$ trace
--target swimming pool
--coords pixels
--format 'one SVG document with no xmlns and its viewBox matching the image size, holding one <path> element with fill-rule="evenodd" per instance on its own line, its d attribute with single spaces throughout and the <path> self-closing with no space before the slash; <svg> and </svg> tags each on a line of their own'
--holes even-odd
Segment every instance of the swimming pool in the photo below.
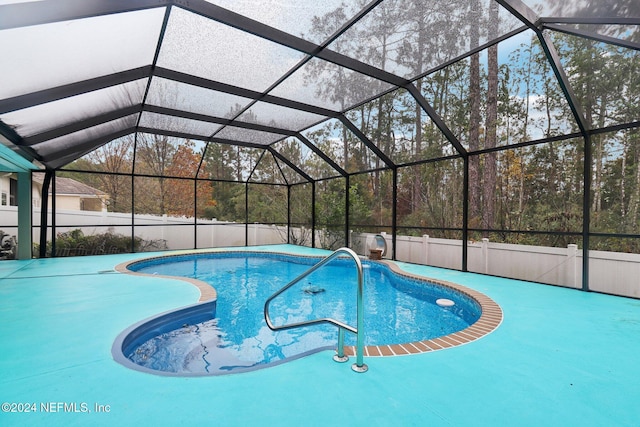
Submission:
<svg viewBox="0 0 640 427">
<path fill-rule="evenodd" d="M 317 325 L 276 332 L 269 330 L 264 320 L 262 306 L 269 296 L 320 260 L 316 257 L 297 256 L 273 253 L 235 252 L 213 252 L 154 258 L 129 264 L 126 269 L 141 274 L 182 277 L 209 283 L 216 290 L 217 299 L 161 315 L 135 325 L 123 332 L 114 345 L 114 356 L 119 362 L 135 369 L 171 375 L 215 375 L 245 371 L 280 363 L 336 346 L 337 328 L 331 325 Z M 435 350 L 473 340 L 489 331 L 483 321 L 476 326 L 486 307 L 474 292 L 453 284 L 436 283 L 394 271 L 393 264 L 364 261 L 363 265 L 365 285 L 365 341 L 368 356 L 385 354 L 385 348 L 396 354 L 392 348 L 400 346 L 407 353 Z M 355 270 L 350 260 L 336 259 L 275 299 L 270 309 L 271 318 L 279 325 L 325 317 L 331 317 L 355 326 L 356 306 Z M 435 303 L 439 298 L 452 301 L 453 305 L 444 307 Z M 346 344 L 353 345 L 356 337 L 347 333 Z M 472 324 L 477 331 L 470 330 Z"/>
</svg>

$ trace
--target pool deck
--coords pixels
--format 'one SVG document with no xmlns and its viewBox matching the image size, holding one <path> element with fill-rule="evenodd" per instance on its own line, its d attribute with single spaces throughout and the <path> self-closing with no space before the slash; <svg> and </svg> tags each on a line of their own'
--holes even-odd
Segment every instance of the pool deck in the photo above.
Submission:
<svg viewBox="0 0 640 427">
<path fill-rule="evenodd" d="M 227 426 L 486 426 L 638 426 L 640 422 L 640 301 L 637 300 L 435 268 L 399 263 L 406 271 L 456 283 L 486 294 L 502 307 L 504 319 L 496 331 L 468 344 L 443 350 L 405 356 L 364 358 L 370 370 L 362 374 L 353 373 L 348 364 L 333 363 L 329 350 L 274 367 L 236 375 L 180 378 L 151 375 L 124 368 L 112 359 L 111 346 L 117 335 L 131 324 L 156 314 L 197 302 L 200 294 L 197 288 L 181 280 L 120 274 L 113 269 L 117 264 L 153 254 L 130 254 L 89 257 L 0 262 L 0 403 L 35 404 L 36 413 L 0 412 L 0 426 L 61 426 L 84 425 L 153 426 L 200 425 Z M 285 245 L 246 248 L 252 250 L 314 253 L 314 250 Z"/>
</svg>

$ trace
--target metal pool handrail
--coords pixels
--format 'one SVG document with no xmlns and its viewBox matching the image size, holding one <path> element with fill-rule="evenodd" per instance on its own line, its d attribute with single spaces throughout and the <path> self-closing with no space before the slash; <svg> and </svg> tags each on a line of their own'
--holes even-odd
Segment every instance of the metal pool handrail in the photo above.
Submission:
<svg viewBox="0 0 640 427">
<path fill-rule="evenodd" d="M 356 363 L 352 365 L 352 369 L 357 372 L 365 372 L 369 369 L 363 360 L 364 346 L 364 336 L 363 319 L 364 315 L 363 296 L 363 268 L 359 256 L 351 249 L 344 247 L 335 251 L 330 255 L 294 279 L 267 299 L 264 305 L 264 315 L 267 325 L 270 329 L 275 331 L 295 328 L 314 324 L 325 323 L 333 324 L 338 327 L 338 353 L 334 356 L 334 360 L 344 362 L 348 360 L 348 356 L 344 356 L 344 331 L 346 330 L 357 335 L 356 356 Z M 277 326 L 272 323 L 269 314 L 269 305 L 272 300 L 341 254 L 349 255 L 355 262 L 358 274 L 357 313 L 357 328 L 351 326 L 332 318 L 324 318 L 292 323 L 284 325 Z"/>
</svg>

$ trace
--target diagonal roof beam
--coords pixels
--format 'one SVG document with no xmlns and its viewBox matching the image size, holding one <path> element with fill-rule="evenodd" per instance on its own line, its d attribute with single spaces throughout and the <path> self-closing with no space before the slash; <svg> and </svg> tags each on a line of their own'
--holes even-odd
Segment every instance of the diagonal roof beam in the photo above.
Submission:
<svg viewBox="0 0 640 427">
<path fill-rule="evenodd" d="M 209 138 L 210 142 L 218 143 L 228 145 L 245 147 L 250 148 L 262 149 L 265 150 L 270 144 L 261 144 L 241 141 L 233 140 L 222 138 L 215 137 L 213 138 Z"/>
<path fill-rule="evenodd" d="M 191 0 L 182 4 L 176 4 L 177 6 L 241 30 L 293 49 L 325 60 L 397 86 L 406 84 L 407 80 L 373 66 L 322 47 L 311 42 L 272 27 L 203 0 Z"/>
<path fill-rule="evenodd" d="M 304 53 L 310 53 L 319 50 L 319 46 L 309 41 L 303 39 L 250 18 L 204 0 L 199 0 L 179 1 L 174 2 L 176 6 L 224 24 L 291 48 Z"/>
<path fill-rule="evenodd" d="M 12 149 L 17 153 L 23 157 L 28 161 L 32 161 L 35 159 L 39 161 L 42 159 L 32 148 L 21 146 L 23 140 L 21 136 L 16 133 L 14 129 L 5 124 L 4 122 L 0 121 L 0 135 L 5 137 L 9 142 L 13 144 Z"/>
<path fill-rule="evenodd" d="M 136 130 L 141 133 L 146 133 L 193 140 L 206 141 L 217 143 L 222 143 L 222 144 L 254 148 L 265 150 L 271 144 L 261 144 L 242 141 L 232 140 L 216 137 L 212 138 L 207 136 L 183 132 L 152 128 L 148 127 L 140 127 Z"/>
<path fill-rule="evenodd" d="M 547 59 L 566 98 L 575 120 L 579 127 L 582 134 L 586 136 L 587 130 L 585 117 L 574 93 L 570 85 L 566 74 L 563 68 L 558 54 L 552 41 L 548 35 L 544 33 L 541 27 L 541 20 L 533 11 L 520 0 L 494 0 L 504 7 L 511 13 L 535 31 Z"/>
<path fill-rule="evenodd" d="M 345 32 L 380 3 L 384 0 L 372 0 L 369 4 L 364 7 L 354 16 L 337 30 L 311 53 L 301 60 L 284 74 L 269 87 L 264 92 L 262 97 L 255 99 L 237 113 L 232 119 L 233 122 L 239 118 L 254 105 L 269 95 L 266 95 L 299 70 L 307 63 L 318 53 L 325 48 Z"/>
<path fill-rule="evenodd" d="M 324 49 L 313 43 L 274 28 L 202 0 L 194 0 L 183 7 L 187 9 L 220 22 L 264 38 L 274 42 L 336 64 L 371 77 L 391 84 L 395 86 L 402 86 L 409 84 L 408 80 L 362 62 L 330 50 Z M 343 114 L 336 116 L 373 152 L 390 168 L 395 168 L 395 164 L 374 144 L 349 121 Z M 267 97 L 262 98 L 267 102 Z"/>
<path fill-rule="evenodd" d="M 147 105 L 143 107 L 143 111 L 156 112 L 154 113 L 173 115 L 184 118 L 204 121 L 253 130 L 279 134 L 296 138 L 327 163 L 341 175 L 346 177 L 347 173 L 321 150 L 300 133 L 296 131 L 245 122 L 233 121 L 229 119 L 218 118 L 209 116 L 161 107 Z M 267 145 L 248 143 L 213 137 L 204 138 L 200 136 L 196 137 L 192 135 L 174 133 L 170 136 L 190 137 L 196 139 L 232 145 L 238 145 L 256 148 L 272 147 L 273 143 Z M 149 128 L 141 128 L 140 132 L 151 131 Z"/>
<path fill-rule="evenodd" d="M 608 36 L 601 35 L 593 32 L 572 28 L 562 25 L 552 24 L 548 24 L 543 27 L 559 32 L 581 37 L 599 42 L 601 42 L 633 50 L 640 50 L 640 43 Z"/>
<path fill-rule="evenodd" d="M 283 162 L 297 173 L 307 180 L 309 182 L 314 182 L 315 180 L 303 171 L 297 166 L 293 163 L 287 158 L 277 151 L 270 146 L 266 147 L 270 153 L 276 158 Z"/>
<path fill-rule="evenodd" d="M 162 135 L 166 136 L 179 138 L 192 140 L 209 141 L 209 137 L 205 135 L 200 135 L 192 133 L 171 130 L 163 129 L 159 129 L 151 127 L 145 127 L 141 126 L 136 129 L 138 133 L 145 133 L 157 135 Z"/>
<path fill-rule="evenodd" d="M 4 136 L 7 140 L 16 145 L 22 145 L 23 138 L 15 131 L 15 129 L 9 126 L 0 120 L 0 135 Z"/>
<path fill-rule="evenodd" d="M 558 24 L 578 24 L 601 25 L 640 25 L 640 17 L 627 18 L 625 17 L 594 17 L 590 18 L 584 17 L 541 17 L 539 21 L 542 25 L 555 23 Z"/>
<path fill-rule="evenodd" d="M 85 154 L 113 140 L 135 132 L 135 127 L 130 127 L 128 128 L 119 130 L 109 134 L 102 136 L 98 138 L 86 141 L 81 144 L 61 150 L 55 151 L 48 155 L 42 157 L 42 162 L 55 169 L 81 157 Z"/>
<path fill-rule="evenodd" d="M 494 0 L 499 4 L 506 9 L 513 15 L 534 31 L 538 32 L 539 30 L 538 25 L 539 17 L 530 7 L 525 4 L 520 0 Z"/>
<path fill-rule="evenodd" d="M 35 2 L 11 4 L 0 6 L 0 30 L 35 25 L 93 17 L 98 16 L 174 5 L 283 45 L 302 52 L 325 59 L 372 76 L 398 85 L 402 84 L 402 79 L 392 74 L 358 61 L 334 52 L 326 50 L 313 43 L 203 0 L 132 0 L 59 0 L 55 2 Z M 366 10 L 372 9 L 378 2 L 374 1 Z"/>
<path fill-rule="evenodd" d="M 117 73 L 27 94 L 0 100 L 0 114 L 31 107 L 50 102 L 83 94 L 84 93 L 102 89 L 149 77 L 154 69 L 150 65 Z M 153 74 L 156 76 L 219 91 L 249 98 L 263 96 L 258 92 L 252 91 L 237 87 L 157 67 Z M 268 95 L 262 99 L 263 101 L 273 104 L 304 111 L 328 117 L 336 117 L 339 112 Z M 230 124 L 228 119 L 215 120 L 215 118 L 204 116 L 199 116 L 189 113 L 152 106 L 145 106 L 143 110 L 164 114 L 168 113 L 187 118 Z M 287 135 L 293 135 L 297 133 L 287 130 L 234 122 L 236 126 L 257 130 L 270 131 Z M 101 118 L 93 118 L 75 125 L 78 130 L 90 126 L 91 120 L 96 120 L 96 124 L 100 122 Z M 42 142 L 45 135 L 29 138 L 31 144 Z M 50 134 L 60 136 L 67 133 L 63 128 Z M 113 112 L 115 118 L 119 112 Z M 122 113 L 126 110 L 118 110 Z"/>
<path fill-rule="evenodd" d="M 42 104 L 106 88 L 122 84 L 149 77 L 152 71 L 152 66 L 145 66 L 133 69 L 60 86 L 0 100 L 0 114 L 31 107 Z"/>
<path fill-rule="evenodd" d="M 224 125 L 228 125 L 241 128 L 253 130 L 280 134 L 288 136 L 293 136 L 298 135 L 296 131 L 275 127 L 253 123 L 237 121 L 233 121 L 233 120 L 180 110 L 178 110 L 152 105 L 146 105 L 141 109 L 144 111 L 171 116 L 188 119 Z"/>
<path fill-rule="evenodd" d="M 160 67 L 154 68 L 154 76 L 164 78 L 191 85 L 226 93 L 251 99 L 259 99 L 265 102 L 273 104 L 303 111 L 332 118 L 338 116 L 340 113 L 336 111 L 323 108 L 316 106 L 269 95 L 264 95 L 260 92 L 255 91 L 199 77 Z"/>
<path fill-rule="evenodd" d="M 270 150 L 265 150 L 262 155 L 261 160 L 268 151 L 271 156 L 271 158 L 275 164 L 281 176 L 283 181 L 288 185 L 290 185 L 283 170 L 282 166 L 274 156 Z M 256 169 L 257 167 L 259 165 L 256 165 Z"/>
<path fill-rule="evenodd" d="M 349 174 L 332 159 L 326 155 L 326 153 L 319 148 L 300 133 L 295 136 L 303 143 L 312 151 L 335 170 L 343 177 Z"/>
<path fill-rule="evenodd" d="M 583 135 L 587 136 L 587 127 L 585 115 L 570 84 L 560 60 L 559 55 L 551 39 L 548 34 L 542 32 L 538 32 L 538 38 L 551 67 L 558 81 L 580 130 Z"/>
<path fill-rule="evenodd" d="M 258 166 L 264 157 L 266 150 L 260 154 L 260 155 L 255 164 L 249 173 L 245 182 L 248 184 L 252 179 L 254 173 L 258 167 Z M 280 169 L 280 171 L 282 175 L 282 171 Z"/>
<path fill-rule="evenodd" d="M 368 76 L 396 86 L 402 86 L 408 82 L 408 80 L 360 61 L 336 52 L 328 49 L 323 49 L 316 57 Z"/>
<path fill-rule="evenodd" d="M 325 40 L 322 44 L 318 46 L 316 51 L 302 59 L 287 72 L 285 73 L 268 88 L 264 92 L 265 95 L 289 78 L 311 60 L 315 55 L 328 46 L 343 34 L 357 22 L 384 0 L 373 0 L 363 8 L 340 28 Z M 234 120 L 238 118 L 252 107 L 260 99 L 256 99 L 252 103 L 248 104 L 245 108 L 238 112 Z"/>
<path fill-rule="evenodd" d="M 495 39 L 493 39 L 481 45 L 453 58 L 436 65 L 413 78 L 414 81 L 434 73 L 462 60 L 483 51 L 492 46 L 500 43 L 516 35 L 528 30 L 528 26 L 524 25 Z"/>
<path fill-rule="evenodd" d="M 454 147 L 459 154 L 465 157 L 469 154 L 467 151 L 458 139 L 448 127 L 445 122 L 414 85 L 410 84 L 405 87 L 415 99 L 420 106 L 427 114 L 447 139 Z"/>
<path fill-rule="evenodd" d="M 84 120 L 72 123 L 68 125 L 28 137 L 25 137 L 21 145 L 30 146 L 34 145 L 72 133 L 115 120 L 134 114 L 140 113 L 143 110 L 141 104 L 120 109 L 103 114 Z"/>
<path fill-rule="evenodd" d="M 107 1 L 101 0 L 58 0 L 37 2 L 18 3 L 0 6 L 0 30 L 72 20 L 124 12 L 126 12 L 167 6 L 175 2 L 171 0 L 111 0 Z"/>
<path fill-rule="evenodd" d="M 171 12 L 171 5 L 165 9 L 165 11 L 162 24 L 159 36 L 157 41 L 153 59 L 152 62 L 152 70 L 155 70 L 165 36 Z M 146 104 L 153 79 L 152 76 L 147 81 L 146 87 L 143 95 L 142 104 Z M 143 114 L 139 114 L 136 124 L 138 127 Z M 134 144 L 135 147 L 137 145 L 137 141 Z"/>
<path fill-rule="evenodd" d="M 363 143 L 375 154 L 382 160 L 385 165 L 391 169 L 396 169 L 396 166 L 392 160 L 384 153 L 363 133 L 345 116 L 341 115 L 339 118 L 342 123 Z"/>
</svg>

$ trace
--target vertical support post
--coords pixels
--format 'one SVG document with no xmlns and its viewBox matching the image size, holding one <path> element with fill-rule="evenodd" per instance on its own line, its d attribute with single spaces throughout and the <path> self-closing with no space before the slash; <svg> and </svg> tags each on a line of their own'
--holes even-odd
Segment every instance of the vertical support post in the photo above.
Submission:
<svg viewBox="0 0 640 427">
<path fill-rule="evenodd" d="M 168 223 L 168 219 L 167 214 L 163 214 L 161 218 L 162 219 L 161 234 L 161 239 L 166 242 L 169 241 L 167 234 L 168 229 L 167 225 Z"/>
<path fill-rule="evenodd" d="M 135 254 L 135 211 L 136 213 L 135 206 L 135 198 L 136 192 L 135 181 L 135 177 L 132 170 L 131 181 L 131 191 L 132 195 L 131 200 L 131 243 L 130 252 Z M 135 145 L 134 147 L 134 166 L 135 164 Z M 55 215 L 55 208 L 54 213 Z"/>
<path fill-rule="evenodd" d="M 17 173 L 17 192 L 18 218 L 17 249 L 17 259 L 23 260 L 32 258 L 32 195 L 31 171 Z"/>
<path fill-rule="evenodd" d="M 133 156 L 132 162 L 131 177 L 131 195 L 132 193 L 131 202 L 131 243 L 130 252 L 135 254 L 135 212 L 136 214 L 135 205 L 135 198 L 136 192 L 135 179 L 136 165 L 137 141 L 138 135 L 137 131 L 134 135 Z M 168 18 L 169 10 L 165 14 L 165 25 Z M 149 86 L 151 82 L 149 81 L 147 85 L 147 92 Z M 140 119 L 138 117 L 138 122 Z"/>
<path fill-rule="evenodd" d="M 56 196 L 57 192 L 56 187 L 55 171 L 52 171 L 51 194 L 51 203 L 52 211 L 51 220 L 52 242 L 52 254 L 56 254 L 56 234 L 57 214 L 56 216 L 57 208 Z"/>
<path fill-rule="evenodd" d="M 590 236 L 590 208 L 591 202 L 590 191 L 592 182 L 591 178 L 592 160 L 592 151 L 590 135 L 587 134 L 584 140 L 583 185 L 583 224 L 582 237 L 583 241 L 582 274 L 582 291 L 589 291 L 589 258 Z"/>
<path fill-rule="evenodd" d="M 48 196 L 51 183 L 51 179 L 53 175 L 53 170 L 46 169 L 41 192 L 41 218 L 40 223 L 39 258 L 46 258 L 46 247 L 48 227 L 48 215 L 49 201 Z M 52 249 L 51 257 L 55 257 L 55 251 L 53 246 Z"/>
<path fill-rule="evenodd" d="M 316 247 L 315 239 L 316 223 L 316 182 L 312 180 L 312 200 L 311 198 L 312 209 L 311 216 L 312 228 L 311 232 L 312 248 Z"/>
<path fill-rule="evenodd" d="M 197 230 L 198 228 L 198 212 L 197 205 L 198 207 L 197 185 L 197 181 L 198 183 L 197 176 L 194 180 L 194 229 L 193 236 L 194 240 L 193 244 L 193 248 L 196 249 L 198 248 L 197 240 L 198 234 Z"/>
<path fill-rule="evenodd" d="M 423 260 L 425 265 L 429 265 L 429 252 L 430 248 L 429 241 L 429 235 L 423 235 L 423 250 L 424 256 Z"/>
<path fill-rule="evenodd" d="M 291 229 L 291 185 L 287 185 L 287 242 L 285 243 L 289 244 L 291 241 L 290 237 Z"/>
<path fill-rule="evenodd" d="M 245 246 L 248 246 L 248 228 L 249 216 L 248 203 L 249 205 L 248 196 L 248 182 L 245 182 Z"/>
<path fill-rule="evenodd" d="M 258 222 L 254 222 L 253 225 L 253 240 L 252 244 L 254 245 L 258 245 L 259 238 L 258 236 L 259 224 Z"/>
<path fill-rule="evenodd" d="M 380 234 L 383 238 L 385 241 L 385 247 L 386 245 L 387 237 L 387 233 L 385 232 L 380 232 Z M 392 248 L 392 253 L 394 252 L 394 248 Z M 392 242 L 395 241 L 392 237 Z M 387 256 L 388 258 L 388 255 Z"/>
<path fill-rule="evenodd" d="M 392 171 L 392 182 L 393 180 L 392 197 L 393 201 L 392 206 L 392 248 L 391 259 L 396 261 L 396 254 L 397 232 L 397 186 L 398 174 L 397 167 L 394 167 Z"/>
<path fill-rule="evenodd" d="M 566 277 L 566 283 L 571 287 L 576 288 L 578 287 L 577 274 L 577 244 L 568 244 L 567 248 Z"/>
<path fill-rule="evenodd" d="M 349 236 L 350 220 L 349 222 L 350 216 L 350 174 L 345 177 L 345 231 L 344 229 L 345 235 L 345 246 L 349 247 Z"/>
<path fill-rule="evenodd" d="M 462 196 L 463 200 L 463 218 L 462 241 L 462 271 L 468 271 L 468 248 L 467 244 L 468 240 L 468 221 L 469 199 L 469 156 L 464 156 L 463 192 Z"/>
<path fill-rule="evenodd" d="M 481 249 L 484 274 L 489 274 L 489 252 L 488 247 L 489 239 L 487 238 L 482 238 Z"/>
</svg>

